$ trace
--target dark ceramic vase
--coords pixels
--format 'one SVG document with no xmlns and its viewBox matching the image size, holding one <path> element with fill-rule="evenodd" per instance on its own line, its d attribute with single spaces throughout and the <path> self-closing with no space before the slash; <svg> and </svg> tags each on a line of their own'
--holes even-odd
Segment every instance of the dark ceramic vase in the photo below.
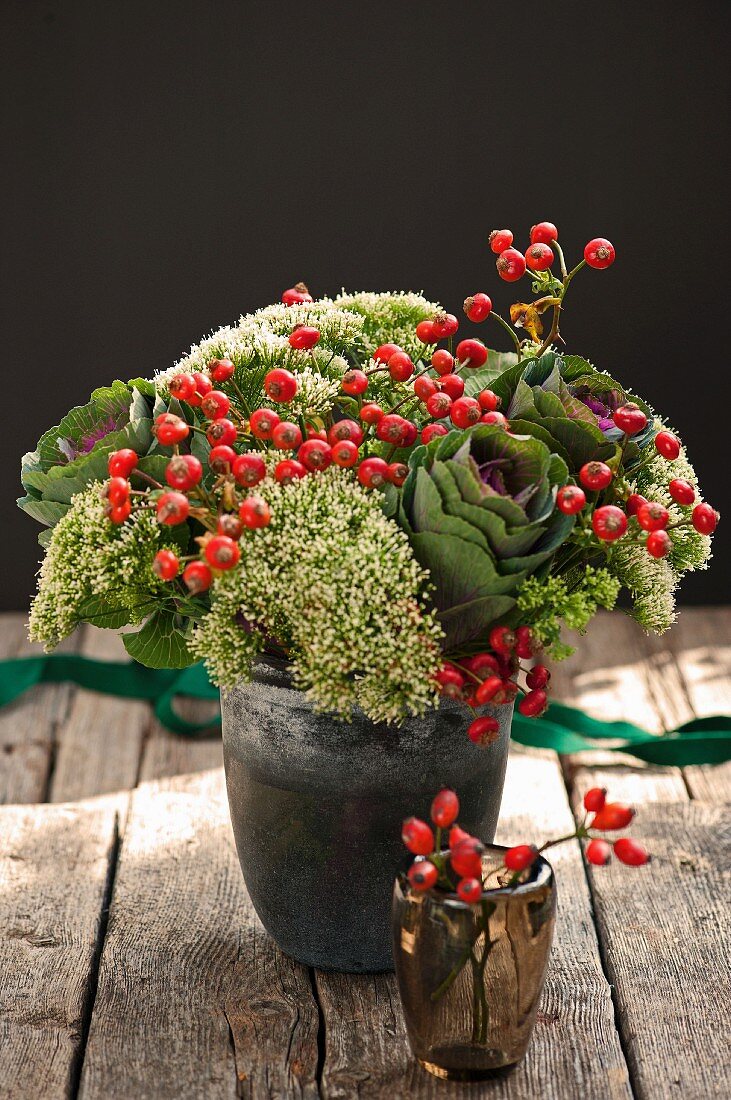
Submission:
<svg viewBox="0 0 731 1100">
<path fill-rule="evenodd" d="M 435 791 L 446 785 L 457 791 L 461 801 L 460 825 L 489 842 L 493 837 L 501 801 L 509 742 L 512 706 L 495 707 L 491 712 L 500 722 L 499 738 L 487 748 L 474 747 L 466 735 L 467 711 L 448 700 L 421 719 L 409 719 L 400 727 L 374 723 L 358 713 L 350 724 L 316 712 L 301 692 L 293 688 L 287 663 L 269 657 L 258 664 L 253 681 L 239 685 L 222 696 L 223 748 L 230 810 L 239 858 L 250 897 L 263 925 L 284 952 L 303 963 L 321 968 L 354 972 L 382 971 L 393 969 L 390 916 L 393 876 L 409 864 L 400 837 L 402 820 L 409 815 L 427 816 Z"/>
</svg>

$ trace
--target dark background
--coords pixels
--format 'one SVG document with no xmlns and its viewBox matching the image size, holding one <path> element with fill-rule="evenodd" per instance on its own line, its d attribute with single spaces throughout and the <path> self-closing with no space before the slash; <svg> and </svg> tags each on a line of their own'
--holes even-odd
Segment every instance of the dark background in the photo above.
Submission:
<svg viewBox="0 0 731 1100">
<path fill-rule="evenodd" d="M 730 6 L 726 0 L 678 3 L 391 3 L 133 2 L 2 2 L 3 213 L 2 270 L 4 413 L 2 439 L 3 579 L 0 608 L 26 607 L 39 555 L 34 522 L 14 508 L 20 455 L 95 386 L 167 367 L 204 334 L 271 300 L 300 278 L 317 294 L 347 289 L 421 289 L 456 312 L 466 294 L 485 289 L 502 312 L 520 296 L 497 278 L 485 238 L 492 227 L 511 226 L 523 247 L 532 222 L 550 218 L 574 262 L 589 237 L 608 236 L 619 256 L 611 271 L 583 273 L 573 287 L 562 329 L 569 345 L 644 395 L 682 432 L 709 500 L 722 508 L 728 465 L 728 315 L 729 218 L 727 205 Z M 713 570 L 687 578 L 682 595 L 687 602 L 719 602 L 728 598 L 722 529 Z M 497 327 L 487 330 L 498 348 L 505 345 Z"/>
</svg>

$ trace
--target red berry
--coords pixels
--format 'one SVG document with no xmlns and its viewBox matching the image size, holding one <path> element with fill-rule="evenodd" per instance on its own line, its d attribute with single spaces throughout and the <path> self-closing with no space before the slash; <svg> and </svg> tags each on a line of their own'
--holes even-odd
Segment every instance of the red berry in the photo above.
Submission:
<svg viewBox="0 0 731 1100">
<path fill-rule="evenodd" d="M 465 299 L 463 306 L 464 311 L 470 321 L 475 323 L 479 323 L 485 320 L 489 315 L 492 309 L 492 302 L 489 295 L 479 292 Z"/>
<path fill-rule="evenodd" d="M 388 464 L 382 459 L 378 457 L 371 457 L 363 460 L 358 467 L 357 476 L 360 484 L 369 489 L 377 488 L 383 485 L 388 479 Z"/>
<path fill-rule="evenodd" d="M 450 418 L 457 428 L 464 429 L 470 427 L 477 423 L 482 415 L 482 411 L 478 401 L 470 397 L 461 397 L 453 402 L 449 411 Z"/>
<path fill-rule="evenodd" d="M 239 508 L 239 517 L 247 528 L 252 529 L 259 529 L 265 527 L 270 523 L 271 515 L 269 506 L 265 500 L 258 496 L 254 495 L 246 498 L 241 504 Z"/>
<path fill-rule="evenodd" d="M 332 460 L 338 466 L 344 468 L 351 468 L 357 463 L 359 456 L 358 446 L 352 441 L 348 439 L 343 439 L 336 442 L 332 448 Z"/>
<path fill-rule="evenodd" d="M 513 234 L 511 230 L 506 229 L 494 230 L 490 233 L 489 240 L 490 247 L 493 253 L 500 254 L 512 245 L 513 239 Z"/>
<path fill-rule="evenodd" d="M 377 362 L 388 364 L 392 356 L 397 353 L 402 353 L 403 349 L 394 343 L 385 343 L 377 348 L 373 354 L 372 358 Z"/>
<path fill-rule="evenodd" d="M 191 489 L 201 481 L 203 474 L 203 468 L 199 459 L 191 454 L 174 456 L 168 464 L 165 471 L 165 480 L 171 488 L 182 491 L 187 491 Z"/>
<path fill-rule="evenodd" d="M 526 681 L 529 688 L 534 689 L 545 689 L 550 681 L 550 670 L 544 665 L 538 664 L 529 670 L 526 676 Z"/>
<path fill-rule="evenodd" d="M 508 431 L 510 427 L 508 420 L 500 411 L 495 410 L 483 414 L 480 419 L 481 422 L 486 424 L 498 426 Z"/>
<path fill-rule="evenodd" d="M 515 632 L 516 638 L 515 652 L 520 659 L 528 659 L 532 657 L 536 649 L 533 633 L 530 627 L 524 625 L 518 627 Z"/>
<path fill-rule="evenodd" d="M 503 688 L 503 680 L 501 676 L 497 674 L 495 675 L 489 675 L 480 683 L 475 692 L 476 704 L 480 706 L 492 701 L 495 697 Z"/>
<path fill-rule="evenodd" d="M 413 386 L 414 393 L 424 404 L 434 393 L 438 392 L 437 385 L 434 380 L 425 375 L 420 375 L 415 380 Z"/>
<path fill-rule="evenodd" d="M 622 829 L 629 825 L 635 813 L 634 808 L 622 803 L 605 803 L 601 810 L 597 812 L 589 827 L 601 831 L 612 831 Z"/>
<path fill-rule="evenodd" d="M 470 837 L 459 841 L 451 850 L 450 859 L 452 867 L 456 874 L 462 877 L 470 877 L 481 878 L 482 870 L 482 857 L 484 853 L 484 846 L 477 838 Z"/>
<path fill-rule="evenodd" d="M 401 835 L 402 840 L 407 849 L 415 855 L 427 855 L 434 851 L 434 837 L 431 827 L 424 821 L 412 816 L 403 821 Z"/>
<path fill-rule="evenodd" d="M 240 549 L 236 541 L 226 535 L 219 534 L 212 537 L 205 545 L 204 553 L 207 561 L 213 568 L 223 571 L 233 568 L 238 562 L 240 558 Z"/>
<path fill-rule="evenodd" d="M 163 581 L 168 582 L 174 579 L 178 573 L 179 565 L 179 561 L 176 555 L 170 550 L 163 549 L 157 552 L 153 560 L 152 570 Z"/>
<path fill-rule="evenodd" d="M 614 843 L 614 850 L 615 854 L 620 861 L 626 865 L 635 866 L 640 866 L 649 862 L 651 857 L 643 845 L 629 837 L 618 838 Z"/>
<path fill-rule="evenodd" d="M 659 503 L 649 501 L 642 504 L 637 510 L 636 517 L 640 527 L 647 531 L 657 531 L 666 527 L 670 519 L 670 515 L 667 509 Z"/>
<path fill-rule="evenodd" d="M 692 516 L 692 524 L 695 530 L 700 534 L 709 535 L 715 531 L 720 517 L 718 513 L 708 503 L 700 503 L 693 509 Z"/>
<path fill-rule="evenodd" d="M 297 326 L 289 336 L 288 341 L 291 347 L 298 350 L 308 350 L 314 347 L 320 341 L 320 334 L 319 330 L 311 326 L 302 324 Z M 280 400 L 288 400 L 284 398 Z"/>
<path fill-rule="evenodd" d="M 600 540 L 610 542 L 617 540 L 624 535 L 627 529 L 627 517 L 621 509 L 613 505 L 606 505 L 595 510 L 592 516 L 592 526 L 595 534 Z"/>
<path fill-rule="evenodd" d="M 287 403 L 293 399 L 297 391 L 297 380 L 294 374 L 283 368 L 274 368 L 265 375 L 264 382 L 264 391 L 270 399 L 278 403 Z"/>
<path fill-rule="evenodd" d="M 200 406 L 202 400 L 213 388 L 212 382 L 208 376 L 200 372 L 195 372 L 192 376 L 195 386 L 195 392 L 187 399 L 189 404 L 195 406 Z"/>
<path fill-rule="evenodd" d="M 437 342 L 439 338 L 436 332 L 433 320 L 423 320 L 416 325 L 415 333 L 418 339 L 425 344 L 433 344 Z"/>
<path fill-rule="evenodd" d="M 434 824 L 441 828 L 449 827 L 455 822 L 459 814 L 459 799 L 453 790 L 445 788 L 436 795 L 431 806 L 430 816 Z"/>
<path fill-rule="evenodd" d="M 550 244 L 550 242 L 558 239 L 558 231 L 555 224 L 545 221 L 532 226 L 530 232 L 530 240 L 531 244 L 541 243 Z"/>
<path fill-rule="evenodd" d="M 171 446 L 184 440 L 189 434 L 189 426 L 183 419 L 172 413 L 164 413 L 156 418 L 153 430 L 159 443 L 164 446 Z"/>
<path fill-rule="evenodd" d="M 209 374 L 213 381 L 220 383 L 224 383 L 232 377 L 235 371 L 235 367 L 232 361 L 226 358 L 212 360 L 208 365 Z"/>
<path fill-rule="evenodd" d="M 516 645 L 516 637 L 513 631 L 507 626 L 497 626 L 490 631 L 489 638 L 490 647 L 497 653 L 502 654 L 510 654 Z"/>
<path fill-rule="evenodd" d="M 601 866 L 608 864 L 611 859 L 611 846 L 607 841 L 600 839 L 593 839 L 588 844 L 586 848 L 586 857 L 589 862 L 594 865 Z"/>
<path fill-rule="evenodd" d="M 129 477 L 132 472 L 136 467 L 139 460 L 137 454 L 134 450 L 127 448 L 123 448 L 110 454 L 108 460 L 108 471 L 111 476 L 120 476 L 125 478 Z"/>
<path fill-rule="evenodd" d="M 363 440 L 363 431 L 360 425 L 356 421 L 349 419 L 343 419 L 334 423 L 328 434 L 328 441 L 333 447 L 339 440 L 347 440 L 352 441 L 358 448 Z"/>
<path fill-rule="evenodd" d="M 167 525 L 176 525 L 185 521 L 188 517 L 190 506 L 188 498 L 180 492 L 170 491 L 162 494 L 157 500 L 156 511 L 158 522 Z"/>
<path fill-rule="evenodd" d="M 439 339 L 447 338 L 452 336 L 457 332 L 459 325 L 458 319 L 453 315 L 442 311 L 433 318 L 434 331 Z"/>
<path fill-rule="evenodd" d="M 408 475 L 409 469 L 403 462 L 392 462 L 388 467 L 387 480 L 398 487 L 403 485 Z"/>
<path fill-rule="evenodd" d="M 302 444 L 303 440 L 301 429 L 298 425 L 292 422 L 282 421 L 274 429 L 272 433 L 272 443 L 276 449 L 285 450 L 295 450 Z"/>
<path fill-rule="evenodd" d="M 237 440 L 237 429 L 231 420 L 224 418 L 220 418 L 212 422 L 206 430 L 206 436 L 211 446 L 215 446 L 219 444 L 230 446 Z"/>
<path fill-rule="evenodd" d="M 243 525 L 239 517 L 229 513 L 224 513 L 218 517 L 217 526 L 217 532 L 222 535 L 226 535 L 235 541 L 239 540 L 243 532 Z"/>
<path fill-rule="evenodd" d="M 647 416 L 639 407 L 636 403 L 630 402 L 616 409 L 613 415 L 613 419 L 617 428 L 628 435 L 633 435 L 642 431 L 647 426 Z"/>
<path fill-rule="evenodd" d="M 106 495 L 109 501 L 112 506 L 118 506 L 122 504 L 129 498 L 131 486 L 125 477 L 115 476 L 108 481 L 106 488 Z"/>
<path fill-rule="evenodd" d="M 467 904 L 476 904 L 481 900 L 482 894 L 482 886 L 481 881 L 477 878 L 462 878 L 457 886 L 457 894 L 460 900 Z"/>
<path fill-rule="evenodd" d="M 273 430 L 280 421 L 279 415 L 275 412 L 268 409 L 260 408 L 252 412 L 249 423 L 250 430 L 255 437 L 264 440 L 272 440 Z"/>
<path fill-rule="evenodd" d="M 531 270 L 540 272 L 549 269 L 555 258 L 553 251 L 546 243 L 537 242 L 530 245 L 526 252 L 525 257 L 526 266 Z"/>
<path fill-rule="evenodd" d="M 586 501 L 586 496 L 583 490 L 579 486 L 573 485 L 565 485 L 557 492 L 556 504 L 559 510 L 566 515 L 573 515 L 578 513 L 585 507 Z"/>
<path fill-rule="evenodd" d="M 470 740 L 475 744 L 481 747 L 485 747 L 497 740 L 499 735 L 499 722 L 494 717 L 488 716 L 475 718 L 468 727 L 468 735 Z"/>
<path fill-rule="evenodd" d="M 659 559 L 668 555 L 672 548 L 672 541 L 665 530 L 654 530 L 648 536 L 646 543 L 646 548 L 649 554 L 654 558 Z"/>
<path fill-rule="evenodd" d="M 445 393 L 450 397 L 452 401 L 455 401 L 463 396 L 465 385 L 464 381 L 458 374 L 450 374 L 441 378 L 439 384 L 441 392 Z"/>
<path fill-rule="evenodd" d="M 356 396 L 364 393 L 368 386 L 368 376 L 361 370 L 353 369 L 346 372 L 343 376 L 341 382 L 341 387 L 344 392 L 352 396 Z"/>
<path fill-rule="evenodd" d="M 669 493 L 677 503 L 687 506 L 693 503 L 695 499 L 695 490 L 689 481 L 681 478 L 677 478 L 670 481 L 668 488 Z"/>
<path fill-rule="evenodd" d="M 232 473 L 238 484 L 245 487 L 252 487 L 260 483 L 266 476 L 266 466 L 262 454 L 250 452 L 245 454 L 237 455 L 232 464 Z"/>
<path fill-rule="evenodd" d="M 307 439 L 318 439 L 328 443 L 327 432 L 323 429 L 319 429 L 314 425 L 309 425 L 307 428 Z"/>
<path fill-rule="evenodd" d="M 332 449 L 328 443 L 318 438 L 312 438 L 304 442 L 297 452 L 297 458 L 310 473 L 326 469 L 332 463 Z"/>
<path fill-rule="evenodd" d="M 287 306 L 298 304 L 309 303 L 313 300 L 306 285 L 302 282 L 299 282 L 291 288 L 284 291 L 281 297 L 282 302 Z"/>
<path fill-rule="evenodd" d="M 496 267 L 499 275 L 504 281 L 513 282 L 519 280 L 525 272 L 526 266 L 525 256 L 515 248 L 510 247 L 502 251 L 496 262 Z"/>
<path fill-rule="evenodd" d="M 450 374 L 454 369 L 454 358 L 448 350 L 444 349 L 436 349 L 431 358 L 431 364 L 436 373 L 442 376 Z"/>
<path fill-rule="evenodd" d="M 376 427 L 376 435 L 379 440 L 398 445 L 402 445 L 407 435 L 407 422 L 404 418 L 397 414 L 392 413 L 384 416 L 378 423 Z"/>
<path fill-rule="evenodd" d="M 456 698 L 460 696 L 465 684 L 465 678 L 462 672 L 446 661 L 436 674 L 435 679 L 440 689 L 441 693 L 450 697 Z"/>
<path fill-rule="evenodd" d="M 230 400 L 223 392 L 216 390 L 212 390 L 201 400 L 201 411 L 207 419 L 214 420 L 227 417 L 230 406 Z"/>
<path fill-rule="evenodd" d="M 539 856 L 537 848 L 533 845 L 524 844 L 510 848 L 506 853 L 504 859 L 504 863 L 507 869 L 514 872 L 520 872 L 531 866 Z"/>
<path fill-rule="evenodd" d="M 412 889 L 417 892 L 424 892 L 432 888 L 438 882 L 438 872 L 436 866 L 427 860 L 419 860 L 412 865 L 407 874 L 408 879 Z"/>
<path fill-rule="evenodd" d="M 601 270 L 608 268 L 614 262 L 615 256 L 615 250 L 611 242 L 603 238 L 595 238 L 588 242 L 584 250 L 584 258 L 588 266 Z"/>
<path fill-rule="evenodd" d="M 606 788 L 595 787 L 587 790 L 583 798 L 583 805 L 587 812 L 596 813 L 603 809 L 606 802 Z"/>
<path fill-rule="evenodd" d="M 641 506 L 648 503 L 646 498 L 640 494 L 632 493 L 627 499 L 626 504 L 627 514 L 630 516 L 636 516 Z"/>
<path fill-rule="evenodd" d="M 367 403 L 362 406 L 359 415 L 361 420 L 365 423 L 370 425 L 377 424 L 384 414 L 384 410 L 377 404 L 373 403 Z"/>
<path fill-rule="evenodd" d="M 295 480 L 307 475 L 307 469 L 298 461 L 293 459 L 286 459 L 277 463 L 274 472 L 274 476 L 277 482 L 284 484 L 289 484 Z"/>
<path fill-rule="evenodd" d="M 489 653 L 483 652 L 469 658 L 462 662 L 474 675 L 481 679 L 485 679 L 490 675 L 499 673 L 500 669 L 499 663 L 496 657 Z"/>
<path fill-rule="evenodd" d="M 131 501 L 127 499 L 120 504 L 110 508 L 109 515 L 110 521 L 116 525 L 124 523 L 131 513 Z"/>
<path fill-rule="evenodd" d="M 456 352 L 457 358 L 463 366 L 474 368 L 481 367 L 487 361 L 488 355 L 488 350 L 484 344 L 479 340 L 471 338 L 462 341 L 457 345 Z"/>
<path fill-rule="evenodd" d="M 217 474 L 226 474 L 230 471 L 237 456 L 231 447 L 224 445 L 217 445 L 210 450 L 208 457 L 209 467 Z"/>
<path fill-rule="evenodd" d="M 172 378 L 168 384 L 170 395 L 181 401 L 188 401 L 194 396 L 196 388 L 195 381 L 191 374 L 182 373 Z"/>
<path fill-rule="evenodd" d="M 194 595 L 207 590 L 211 585 L 213 578 L 210 568 L 203 561 L 193 561 L 187 565 L 183 572 L 182 578 L 189 590 Z"/>
<path fill-rule="evenodd" d="M 421 435 L 421 442 L 426 445 L 435 438 L 448 434 L 448 430 L 443 424 L 427 424 L 422 430 Z"/>
<path fill-rule="evenodd" d="M 487 412 L 496 411 L 501 403 L 501 398 L 490 389 L 483 389 L 477 396 L 478 401 L 482 409 Z"/>
<path fill-rule="evenodd" d="M 581 467 L 579 474 L 579 479 L 584 487 L 594 491 L 603 490 L 611 483 L 613 475 L 609 466 L 603 462 L 595 461 L 590 461 Z"/>
<path fill-rule="evenodd" d="M 548 705 L 548 700 L 547 693 L 542 689 L 534 689 L 527 693 L 518 705 L 518 710 L 523 716 L 530 717 L 538 717 L 544 713 Z"/>
<path fill-rule="evenodd" d="M 459 825 L 455 824 L 450 830 L 449 835 L 449 847 L 450 851 L 453 851 L 461 841 L 472 839 L 469 833 L 462 829 Z"/>
</svg>

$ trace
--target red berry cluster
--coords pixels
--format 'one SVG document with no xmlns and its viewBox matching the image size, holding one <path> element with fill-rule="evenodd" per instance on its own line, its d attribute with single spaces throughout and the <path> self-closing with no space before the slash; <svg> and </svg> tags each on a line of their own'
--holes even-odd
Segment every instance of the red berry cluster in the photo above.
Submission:
<svg viewBox="0 0 731 1100">
<path fill-rule="evenodd" d="M 558 250 L 558 230 L 553 223 L 545 221 L 531 227 L 529 244 L 524 253 L 513 247 L 514 236 L 510 229 L 493 230 L 489 238 L 490 247 L 497 256 L 496 265 L 498 273 L 503 280 L 513 282 L 521 278 L 527 270 L 531 272 L 542 272 L 550 269 L 556 259 L 554 252 Z M 584 252 L 584 263 L 596 269 L 606 269 L 615 261 L 615 250 L 610 241 L 603 238 L 594 238 L 585 245 Z"/>
<path fill-rule="evenodd" d="M 489 867 L 485 865 L 485 845 L 457 824 L 460 806 L 456 793 L 449 789 L 441 789 L 432 802 L 430 814 L 434 828 L 424 820 L 414 817 L 405 820 L 402 827 L 402 840 L 408 851 L 417 857 L 408 872 L 407 877 L 412 890 L 421 893 L 436 887 L 455 893 L 465 904 L 477 904 L 482 898 L 488 878 L 497 874 L 503 885 L 513 886 L 546 850 L 571 839 L 587 840 L 586 857 L 594 865 L 607 865 L 613 851 L 619 861 L 630 866 L 640 866 L 649 862 L 650 857 L 643 845 L 629 837 L 618 838 L 611 846 L 605 839 L 591 834 L 616 831 L 626 827 L 632 821 L 635 811 L 624 803 L 607 803 L 605 789 L 593 788 L 584 795 L 585 819 L 573 832 L 546 842 L 539 848 L 532 844 L 520 844 L 506 850 L 502 865 Z M 442 832 L 449 828 L 447 850 L 442 848 Z"/>
</svg>

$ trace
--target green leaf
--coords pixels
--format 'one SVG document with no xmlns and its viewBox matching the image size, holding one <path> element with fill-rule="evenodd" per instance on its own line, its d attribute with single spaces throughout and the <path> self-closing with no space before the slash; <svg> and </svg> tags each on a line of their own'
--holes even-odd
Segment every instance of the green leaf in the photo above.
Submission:
<svg viewBox="0 0 731 1100">
<path fill-rule="evenodd" d="M 462 605 L 458 605 L 438 614 L 439 621 L 445 634 L 445 651 L 453 650 L 473 641 L 484 639 L 492 625 L 503 620 L 516 603 L 513 597 L 505 595 L 483 597 Z"/>
<path fill-rule="evenodd" d="M 121 635 L 126 650 L 133 659 L 146 666 L 156 668 L 184 668 L 195 662 L 188 648 L 186 636 L 177 626 L 175 614 L 164 609 L 158 609 L 150 617 L 140 631 Z"/>
<path fill-rule="evenodd" d="M 79 601 L 77 608 L 78 614 L 78 622 L 88 622 L 100 628 L 111 629 L 117 629 L 128 624 L 132 620 L 133 610 L 119 600 L 113 592 L 107 592 L 100 596 L 93 595 Z M 140 611 L 144 615 L 144 608 L 154 606 L 148 598 L 140 602 Z"/>
<path fill-rule="evenodd" d="M 68 511 L 68 505 L 57 502 L 41 500 L 29 496 L 25 496 L 17 499 L 17 506 L 45 526 L 53 527 Z"/>
</svg>

